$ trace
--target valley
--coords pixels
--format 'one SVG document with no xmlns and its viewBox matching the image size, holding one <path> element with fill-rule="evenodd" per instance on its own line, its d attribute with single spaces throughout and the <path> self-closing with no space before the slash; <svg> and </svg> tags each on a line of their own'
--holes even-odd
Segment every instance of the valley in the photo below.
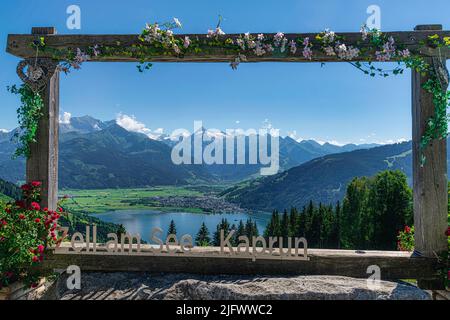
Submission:
<svg viewBox="0 0 450 320">
<path fill-rule="evenodd" d="M 65 205 L 69 211 L 81 211 L 91 214 L 98 214 L 112 211 L 129 210 L 141 210 L 143 209 L 162 212 L 216 213 L 231 212 L 238 212 L 243 211 L 237 206 L 226 202 L 217 196 L 223 191 L 224 186 L 211 186 L 161 186 L 142 188 L 136 188 L 83 190 L 65 189 L 60 191 L 60 198 L 67 197 Z"/>
</svg>

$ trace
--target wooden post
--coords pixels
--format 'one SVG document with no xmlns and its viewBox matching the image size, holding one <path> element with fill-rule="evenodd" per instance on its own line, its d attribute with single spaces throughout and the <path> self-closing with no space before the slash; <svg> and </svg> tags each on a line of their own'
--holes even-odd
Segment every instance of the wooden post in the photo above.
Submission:
<svg viewBox="0 0 450 320">
<path fill-rule="evenodd" d="M 445 233 L 447 229 L 448 199 L 447 182 L 447 147 L 446 140 L 433 140 L 426 149 L 421 150 L 420 146 L 421 138 L 425 131 L 428 119 L 434 115 L 435 108 L 432 95 L 424 90 L 422 86 L 429 78 L 413 71 L 412 76 L 412 128 L 413 150 L 413 182 L 414 204 L 415 246 L 415 255 L 435 258 L 447 251 L 447 237 Z M 416 26 L 415 30 L 442 30 L 442 26 L 424 26 Z M 418 284 L 425 286 L 439 286 L 439 280 L 431 281 L 425 279 Z M 421 155 L 426 156 L 426 163 L 421 167 Z M 433 65 L 432 58 L 426 58 L 426 62 Z"/>
<path fill-rule="evenodd" d="M 30 156 L 27 161 L 26 170 L 26 177 L 28 182 L 35 181 L 40 181 L 42 184 L 42 200 L 41 205 L 51 210 L 57 210 L 58 192 L 58 145 L 59 123 L 59 72 L 55 71 L 47 81 L 46 85 L 41 93 L 44 102 L 43 115 L 39 122 L 39 126 L 37 132 L 37 143 L 30 144 Z M 32 34 L 56 34 L 55 28 L 33 28 Z"/>
</svg>

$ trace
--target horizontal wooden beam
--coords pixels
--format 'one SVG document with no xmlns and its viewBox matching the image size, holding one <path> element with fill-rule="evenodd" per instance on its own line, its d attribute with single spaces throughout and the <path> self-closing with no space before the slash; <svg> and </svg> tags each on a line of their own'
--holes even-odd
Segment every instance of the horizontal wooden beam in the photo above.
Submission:
<svg viewBox="0 0 450 320">
<path fill-rule="evenodd" d="M 55 49 L 69 49 L 74 50 L 77 48 L 83 49 L 97 45 L 102 46 L 112 46 L 129 47 L 142 44 L 138 35 L 45 35 L 46 46 Z M 447 48 L 443 48 L 440 52 L 436 50 L 422 45 L 421 42 L 426 41 L 430 35 L 438 34 L 442 38 L 450 35 L 450 31 L 427 31 L 417 30 L 406 32 L 386 32 L 385 35 L 394 37 L 398 43 L 400 43 L 411 51 L 417 51 L 424 55 L 428 56 L 441 55 L 445 57 L 450 57 L 450 52 Z M 203 52 L 190 54 L 183 57 L 178 57 L 174 55 L 166 55 L 154 56 L 146 61 L 153 62 L 228 62 L 234 59 L 236 54 L 219 47 L 209 47 Z M 302 50 L 298 50 L 295 55 L 273 55 L 258 56 L 251 54 L 247 54 L 247 58 L 249 62 L 325 62 L 342 61 L 335 57 L 328 56 L 324 53 L 315 52 L 312 60 L 305 59 L 302 54 Z M 32 58 L 36 56 L 36 50 L 30 45 L 42 35 L 31 35 L 9 34 L 7 42 L 7 52 L 21 58 Z M 92 61 L 105 62 L 136 62 L 140 59 L 122 55 L 110 57 L 92 57 Z M 345 44 L 361 47 L 367 46 L 367 44 L 361 43 L 361 33 L 340 33 L 337 35 L 345 37 Z M 313 40 L 317 34 L 313 33 L 304 33 L 302 34 L 285 34 L 287 39 L 291 39 L 304 38 L 308 37 Z M 197 39 L 206 43 L 210 40 L 203 34 L 176 35 L 181 38 L 188 36 L 192 39 Z M 239 37 L 239 34 L 230 34 L 222 37 L 235 39 Z M 48 53 L 40 52 L 39 56 L 47 58 L 52 56 Z M 358 60 L 364 61 L 369 60 L 368 56 L 361 56 Z M 273 34 L 267 34 L 267 36 L 273 36 Z"/>
<path fill-rule="evenodd" d="M 260 255 L 255 261 L 247 257 L 231 256 L 226 258 L 219 256 L 220 248 L 207 247 L 209 248 L 195 247 L 190 254 L 160 255 L 108 254 L 104 248 L 98 248 L 96 252 L 77 254 L 73 252 L 67 253 L 50 253 L 46 259 L 43 268 L 64 269 L 71 265 L 78 265 L 82 271 L 111 272 L 155 272 L 205 274 L 236 274 L 285 275 L 333 275 L 360 278 L 368 278 L 367 270 L 369 266 L 379 266 L 381 271 L 381 278 L 385 280 L 402 279 L 414 279 L 418 278 L 437 279 L 439 266 L 436 259 L 417 257 L 411 257 L 411 253 L 403 252 L 371 251 L 358 252 L 360 251 L 312 249 L 308 250 L 309 261 L 283 259 L 275 257 L 266 258 Z M 149 245 L 142 245 L 142 251 L 148 250 Z"/>
</svg>

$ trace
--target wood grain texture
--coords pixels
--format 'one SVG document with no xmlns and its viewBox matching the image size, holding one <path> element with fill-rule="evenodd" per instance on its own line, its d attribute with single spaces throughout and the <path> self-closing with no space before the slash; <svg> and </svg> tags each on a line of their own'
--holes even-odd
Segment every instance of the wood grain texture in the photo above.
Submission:
<svg viewBox="0 0 450 320">
<path fill-rule="evenodd" d="M 41 94 L 44 102 L 44 107 L 42 111 L 43 115 L 39 121 L 36 140 L 38 142 L 30 144 L 30 156 L 27 160 L 26 169 L 26 176 L 27 182 L 38 181 L 42 182 L 42 200 L 41 205 L 51 210 L 57 210 L 58 190 L 58 148 L 59 126 L 59 73 L 57 70 L 50 79 Z"/>
<path fill-rule="evenodd" d="M 200 274 L 231 274 L 288 275 L 292 274 L 299 275 L 338 275 L 359 278 L 368 278 L 367 270 L 369 266 L 376 265 L 381 268 L 381 278 L 387 280 L 423 277 L 429 279 L 436 277 L 438 266 L 437 260 L 423 257 L 413 258 L 410 253 L 400 252 L 369 251 L 361 252 L 345 250 L 334 250 L 308 249 L 308 255 L 311 261 L 282 260 L 267 259 L 260 257 L 254 261 L 249 258 L 227 257 L 229 258 L 218 257 L 219 248 L 208 248 L 194 247 L 192 257 L 188 254 L 179 254 L 175 256 L 141 256 L 125 254 L 121 255 L 106 254 L 104 248 L 98 247 L 99 252 L 86 254 L 58 254 L 50 253 L 41 267 L 49 269 L 65 269 L 70 265 L 78 265 L 84 271 L 115 272 L 113 271 L 146 272 L 187 273 Z M 144 251 L 149 245 L 143 245 Z"/>
<path fill-rule="evenodd" d="M 129 47 L 143 43 L 137 38 L 140 36 L 136 35 L 49 35 L 45 37 L 45 41 L 48 47 L 59 49 L 81 49 L 96 45 Z M 228 52 L 220 47 L 216 47 L 206 53 L 201 52 L 180 57 L 170 55 L 154 56 L 146 61 L 153 62 L 228 62 L 234 59 L 237 54 Z M 392 36 L 396 38 L 398 42 L 402 44 L 411 51 L 418 50 L 424 55 L 434 56 L 439 54 L 436 50 L 420 45 L 421 41 L 427 40 L 428 36 L 436 34 L 442 37 L 446 36 L 450 36 L 450 31 L 417 31 L 407 32 L 386 32 L 386 36 Z M 302 50 L 298 50 L 295 55 L 265 56 L 258 56 L 251 54 L 246 54 L 249 62 L 262 62 L 267 61 L 290 62 L 325 62 L 342 61 L 335 57 L 330 57 L 323 53 L 316 52 L 312 60 L 305 59 L 302 54 Z M 9 34 L 7 42 L 7 47 L 6 51 L 18 57 L 25 58 L 35 57 L 36 51 L 29 45 L 38 38 L 36 35 L 31 35 Z M 353 45 L 361 48 L 368 45 L 363 43 L 358 44 L 361 39 L 361 33 L 338 33 L 346 38 L 345 43 L 348 45 Z M 137 62 L 139 59 L 123 55 L 125 56 L 106 57 L 92 58 L 92 61 L 105 62 Z M 303 33 L 301 34 L 286 34 L 286 39 L 305 38 L 315 39 L 316 33 Z M 201 41 L 207 41 L 206 34 L 187 34 L 192 39 L 197 39 Z M 450 56 L 450 51 L 447 49 L 441 49 L 440 53 L 445 56 Z M 236 39 L 240 34 L 231 34 L 224 36 L 224 39 L 229 38 Z M 365 61 L 371 57 L 365 56 L 361 56 L 358 60 Z M 40 57 L 49 57 L 49 54 L 41 53 Z M 177 35 L 177 37 L 183 38 L 187 35 Z M 266 34 L 269 36 L 274 34 Z"/>
<path fill-rule="evenodd" d="M 447 237 L 445 234 L 447 227 L 448 202 L 447 177 L 447 147 L 446 140 L 433 140 L 425 150 L 421 150 L 420 146 L 421 138 L 425 132 L 428 119 L 434 115 L 435 109 L 432 94 L 425 91 L 422 87 L 424 83 L 428 80 L 428 76 L 423 76 L 416 72 L 412 72 L 412 110 L 413 130 L 412 134 L 413 138 L 413 180 L 414 202 L 415 244 L 417 253 L 428 257 L 434 257 L 447 251 Z M 426 161 L 425 165 L 421 166 L 421 157 L 422 153 L 426 157 Z M 427 58 L 427 62 L 432 64 L 431 58 Z M 427 28 L 427 26 L 417 26 L 421 29 Z"/>
</svg>

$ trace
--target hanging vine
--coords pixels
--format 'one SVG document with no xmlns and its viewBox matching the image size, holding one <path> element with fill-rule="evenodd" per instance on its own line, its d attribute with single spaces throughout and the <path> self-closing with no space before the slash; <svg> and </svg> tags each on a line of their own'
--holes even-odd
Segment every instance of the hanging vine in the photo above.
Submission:
<svg viewBox="0 0 450 320">
<path fill-rule="evenodd" d="M 379 76 L 385 77 L 403 74 L 405 66 L 428 77 L 428 81 L 423 85 L 423 89 L 432 94 L 436 112 L 427 122 L 426 130 L 421 140 L 422 151 L 435 139 L 446 139 L 448 134 L 448 120 L 447 109 L 449 105 L 450 94 L 447 90 L 448 82 L 442 81 L 442 76 L 437 73 L 436 66 L 428 64 L 420 52 L 411 52 L 401 44 L 397 44 L 395 39 L 377 30 L 371 30 L 364 26 L 360 29 L 361 37 L 354 45 L 347 45 L 345 37 L 327 29 L 313 37 L 289 39 L 281 32 L 274 35 L 259 34 L 255 36 L 249 33 L 242 34 L 237 37 L 228 37 L 221 28 L 221 17 L 215 28 L 208 30 L 206 37 L 191 36 L 177 37 L 173 31 L 182 27 L 181 22 L 175 18 L 172 22 L 147 24 L 139 36 L 139 43 L 127 47 L 117 41 L 115 45 L 96 45 L 83 48 L 68 48 L 60 49 L 47 46 L 43 37 L 29 44 L 36 49 L 36 56 L 41 51 L 55 60 L 61 61 L 58 70 L 68 73 L 73 69 L 80 69 L 83 62 L 100 58 L 128 57 L 141 61 L 137 67 L 139 72 L 144 72 L 153 66 L 147 61 L 156 56 L 176 57 L 182 59 L 186 55 L 205 55 L 217 53 L 218 49 L 224 54 L 236 57 L 229 62 L 232 68 L 236 70 L 241 62 L 247 62 L 247 55 L 264 56 L 301 56 L 307 60 L 312 60 L 317 52 L 348 62 L 357 69 L 372 77 Z M 22 144 L 17 153 L 26 155 L 29 150 L 25 145 L 35 141 L 37 119 L 41 116 L 42 102 L 38 93 L 31 92 L 25 85 L 18 89 L 13 87 L 12 92 L 22 95 L 22 106 L 18 112 L 23 134 L 20 139 Z M 429 37 L 427 41 L 419 45 L 438 49 L 445 47 L 450 48 L 450 37 L 440 38 L 437 34 Z M 374 62 L 388 62 L 397 61 L 398 65 L 390 71 L 377 67 Z M 422 166 L 426 160 L 422 152 Z M 358 60 L 368 60 L 362 63 Z"/>
<path fill-rule="evenodd" d="M 14 155 L 16 157 L 24 156 L 28 158 L 30 154 L 30 144 L 36 142 L 36 138 L 39 120 L 43 115 L 42 111 L 44 106 L 43 100 L 39 92 L 34 92 L 27 84 L 22 84 L 19 88 L 15 85 L 8 87 L 8 91 L 12 93 L 20 96 L 21 106 L 17 109 L 17 113 L 19 126 L 19 130 L 14 133 L 14 138 L 18 145 Z"/>
</svg>

